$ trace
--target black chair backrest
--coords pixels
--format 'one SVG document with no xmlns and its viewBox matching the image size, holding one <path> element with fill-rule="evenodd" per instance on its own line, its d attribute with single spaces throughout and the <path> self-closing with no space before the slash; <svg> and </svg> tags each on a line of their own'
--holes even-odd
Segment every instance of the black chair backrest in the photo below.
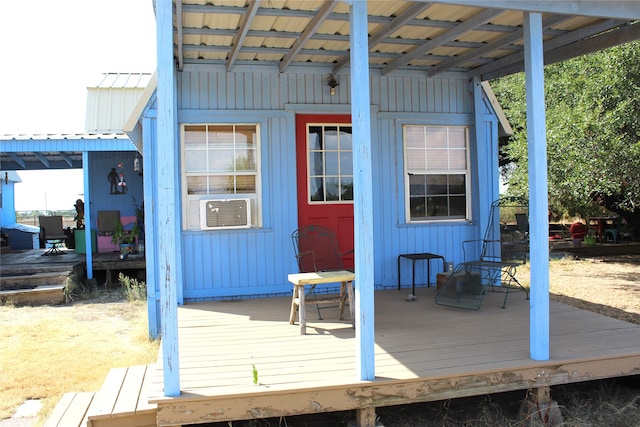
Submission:
<svg viewBox="0 0 640 427">
<path fill-rule="evenodd" d="M 100 234 L 113 233 L 115 227 L 118 222 L 120 222 L 120 210 L 108 210 L 106 211 L 98 211 L 98 231 Z"/>
<path fill-rule="evenodd" d="M 342 254 L 340 252 L 336 235 L 331 229 L 323 226 L 311 224 L 301 227 L 292 233 L 292 240 L 295 254 L 300 272 L 330 271 L 343 270 Z"/>
</svg>

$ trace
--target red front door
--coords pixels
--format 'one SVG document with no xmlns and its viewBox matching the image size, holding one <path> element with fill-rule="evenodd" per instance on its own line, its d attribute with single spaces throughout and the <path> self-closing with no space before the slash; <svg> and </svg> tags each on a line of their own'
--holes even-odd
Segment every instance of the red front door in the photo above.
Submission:
<svg viewBox="0 0 640 427">
<path fill-rule="evenodd" d="M 320 115 L 302 114 L 296 116 L 297 178 L 298 200 L 298 220 L 299 226 L 314 224 L 325 226 L 335 231 L 341 252 L 345 252 L 353 249 L 354 240 L 353 199 L 353 167 L 351 117 L 347 115 Z M 353 253 L 344 260 L 345 268 L 353 268 Z"/>
</svg>

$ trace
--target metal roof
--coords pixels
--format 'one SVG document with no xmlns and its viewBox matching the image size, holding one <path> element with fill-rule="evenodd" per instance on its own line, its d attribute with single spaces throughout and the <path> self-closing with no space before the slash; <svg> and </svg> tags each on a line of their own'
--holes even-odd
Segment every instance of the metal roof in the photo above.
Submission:
<svg viewBox="0 0 640 427">
<path fill-rule="evenodd" d="M 493 0 L 438 0 L 432 1 L 368 0 L 369 55 L 370 67 L 379 69 L 383 75 L 402 69 L 425 69 L 431 76 L 447 71 L 465 71 L 471 76 L 479 75 L 485 80 L 523 70 L 523 11 L 541 12 L 543 16 L 546 61 L 555 62 L 640 38 L 640 1 L 605 1 L 591 0 L 573 1 L 539 0 L 534 2 Z M 179 69 L 189 63 L 224 63 L 230 71 L 236 64 L 253 64 L 260 62 L 277 64 L 283 72 L 291 65 L 311 64 L 326 65 L 334 74 L 349 64 L 349 16 L 347 3 L 335 0 L 174 0 L 176 20 L 182 24 L 174 28 L 175 54 Z"/>
<path fill-rule="evenodd" d="M 151 73 L 104 73 L 96 84 L 88 87 L 85 118 L 85 131 L 105 133 L 122 132 L 126 122 L 151 79 Z"/>
<path fill-rule="evenodd" d="M 118 72 L 114 73 L 108 72 L 110 73 L 102 73 L 97 80 L 96 84 L 88 86 L 88 89 L 127 89 L 127 88 L 131 89 L 138 88 L 143 89 L 147 86 L 152 75 L 151 73 Z"/>
<path fill-rule="evenodd" d="M 82 168 L 82 153 L 86 151 L 134 151 L 135 147 L 126 134 L 121 133 L 113 134 L 84 134 L 8 135 L 0 135 L 0 164 L 3 170 L 29 170 Z"/>
</svg>

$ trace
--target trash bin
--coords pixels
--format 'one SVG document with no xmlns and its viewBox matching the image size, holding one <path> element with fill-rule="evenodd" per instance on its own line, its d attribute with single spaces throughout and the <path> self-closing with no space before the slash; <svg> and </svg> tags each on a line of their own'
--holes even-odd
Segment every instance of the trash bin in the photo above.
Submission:
<svg viewBox="0 0 640 427">
<path fill-rule="evenodd" d="M 86 253 L 85 230 L 74 230 L 75 244 L 75 249 L 76 253 Z M 92 253 L 96 252 L 97 244 L 97 235 L 96 231 L 92 230 L 91 233 L 91 246 Z"/>
</svg>

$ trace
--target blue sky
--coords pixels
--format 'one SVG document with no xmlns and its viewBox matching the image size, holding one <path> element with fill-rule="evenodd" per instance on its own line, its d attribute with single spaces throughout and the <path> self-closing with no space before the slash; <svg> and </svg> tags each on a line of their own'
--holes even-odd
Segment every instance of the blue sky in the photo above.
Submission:
<svg viewBox="0 0 640 427">
<path fill-rule="evenodd" d="M 153 72 L 156 64 L 155 25 L 152 0 L 32 0 L 28 1 L 0 1 L 0 49 L 3 64 L 0 68 L 0 134 L 83 133 L 84 128 L 86 101 L 86 88 L 97 83 L 103 72 Z M 64 173 L 48 172 L 19 172 L 22 182 L 16 186 L 16 210 L 45 209 L 45 201 L 48 209 L 73 209 L 74 202 L 82 192 L 82 174 L 78 171 Z"/>
</svg>

